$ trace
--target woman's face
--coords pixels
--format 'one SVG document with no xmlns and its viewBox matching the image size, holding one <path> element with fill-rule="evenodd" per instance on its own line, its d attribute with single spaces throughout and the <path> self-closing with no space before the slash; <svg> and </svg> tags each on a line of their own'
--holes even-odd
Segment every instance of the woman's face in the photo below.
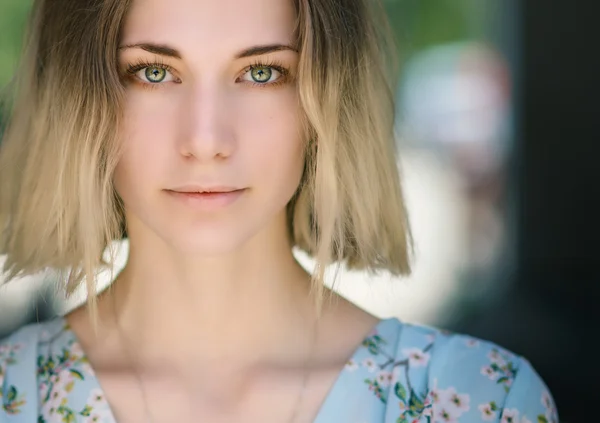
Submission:
<svg viewBox="0 0 600 423">
<path fill-rule="evenodd" d="M 295 17 L 291 0 L 134 0 L 124 26 L 119 54 L 121 71 L 126 75 L 126 98 L 122 131 L 123 153 L 115 174 L 115 185 L 124 202 L 130 235 L 156 236 L 180 251 L 208 254 L 232 251 L 259 233 L 280 236 L 285 235 L 285 207 L 298 186 L 303 170 L 303 141 L 300 128 L 300 107 L 294 80 L 299 54 L 291 48 Z"/>
</svg>

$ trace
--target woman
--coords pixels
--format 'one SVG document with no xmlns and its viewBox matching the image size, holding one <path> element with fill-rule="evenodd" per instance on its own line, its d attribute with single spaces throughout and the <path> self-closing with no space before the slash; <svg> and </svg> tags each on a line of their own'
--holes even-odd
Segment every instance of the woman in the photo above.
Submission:
<svg viewBox="0 0 600 423">
<path fill-rule="evenodd" d="M 8 256 L 5 269 L 11 277 L 51 268 L 64 272 L 68 293 L 85 281 L 89 295 L 87 303 L 63 317 L 22 328 L 0 343 L 1 422 L 358 422 L 513 422 L 558 421 L 545 385 L 526 360 L 490 343 L 402 323 L 395 319 L 380 320 L 324 288 L 322 280 L 326 266 L 341 261 L 352 267 L 409 274 L 410 238 L 393 148 L 393 109 L 385 47 L 376 13 L 367 0 L 257 0 L 252 2 L 192 0 L 37 0 L 10 123 L 0 155 L 0 193 L 0 251 Z M 109 290 L 93 296 L 96 271 L 111 264 L 100 260 L 108 244 L 126 233 L 130 243 L 129 261 Z M 303 249 L 315 258 L 318 270 L 309 275 L 293 258 L 292 247 Z"/>
</svg>

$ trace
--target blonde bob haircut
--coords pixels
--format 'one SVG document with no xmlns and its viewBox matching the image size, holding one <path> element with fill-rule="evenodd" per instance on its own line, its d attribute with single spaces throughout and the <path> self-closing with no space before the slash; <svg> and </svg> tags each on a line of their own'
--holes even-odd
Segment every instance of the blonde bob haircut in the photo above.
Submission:
<svg viewBox="0 0 600 423">
<path fill-rule="evenodd" d="M 9 118 L 0 148 L 0 254 L 7 255 L 3 270 L 8 280 L 50 269 L 63 273 L 67 295 L 71 293 L 85 280 L 90 305 L 94 307 L 97 273 L 112 264 L 102 257 L 109 244 L 123 237 L 125 227 L 123 205 L 113 187 L 113 174 L 120 155 L 119 134 L 124 89 L 118 70 L 118 50 L 121 29 L 132 0 L 35 0 L 26 39 L 24 55 L 11 89 Z M 335 263 L 372 272 L 384 270 L 394 275 L 409 275 L 412 252 L 412 241 L 400 182 L 394 138 L 393 82 L 396 77 L 394 50 L 382 6 L 375 0 L 293 0 L 297 15 L 295 38 L 300 57 L 297 83 L 306 132 L 306 160 L 303 180 L 287 208 L 291 244 L 312 256 L 317 265 L 313 275 L 313 290 L 320 305 L 325 291 L 322 285 L 325 269 Z"/>
</svg>

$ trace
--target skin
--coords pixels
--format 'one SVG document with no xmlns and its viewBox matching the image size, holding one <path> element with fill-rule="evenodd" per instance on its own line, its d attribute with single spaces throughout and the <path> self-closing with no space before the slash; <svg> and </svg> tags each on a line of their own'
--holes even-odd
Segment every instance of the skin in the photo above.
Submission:
<svg viewBox="0 0 600 423">
<path fill-rule="evenodd" d="M 130 244 L 129 262 L 110 290 L 99 296 L 100 332 L 93 336 L 85 305 L 66 316 L 90 360 L 116 417 L 121 422 L 144 422 L 144 394 L 154 421 L 287 422 L 296 406 L 300 409 L 295 421 L 312 421 L 343 366 L 378 319 L 343 300 L 326 307 L 321 320 L 315 321 L 316 312 L 308 295 L 310 277 L 294 259 L 286 232 L 285 207 L 300 183 L 304 159 L 298 95 L 294 77 L 299 53 L 288 49 L 240 59 L 238 53 L 258 45 L 291 45 L 295 18 L 290 0 L 221 1 L 189 0 L 136 0 L 125 22 L 120 52 L 121 72 L 139 61 L 170 66 L 167 72 L 155 67 L 150 69 L 151 83 L 144 68 L 127 77 L 122 157 L 115 175 L 115 185 L 125 204 Z M 197 207 L 168 191 L 189 184 L 243 188 L 243 193 L 230 205 L 208 208 Z M 146 42 L 178 50 L 179 58 L 152 53 L 138 47 L 126 47 Z M 257 63 L 270 64 L 274 62 L 285 71 L 263 67 L 251 72 L 248 68 Z M 307 374 L 309 378 L 300 403 L 296 403 Z M 254 75 L 267 81 L 258 86 Z"/>
</svg>

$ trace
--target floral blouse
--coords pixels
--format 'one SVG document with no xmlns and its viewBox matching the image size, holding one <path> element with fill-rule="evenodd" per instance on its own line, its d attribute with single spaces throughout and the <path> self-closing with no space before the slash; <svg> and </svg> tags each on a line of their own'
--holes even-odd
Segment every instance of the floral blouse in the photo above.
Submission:
<svg viewBox="0 0 600 423">
<path fill-rule="evenodd" d="M 526 359 L 488 342 L 427 327 L 407 324 L 394 318 L 381 321 L 354 353 L 332 387 L 314 423 L 466 423 L 487 422 L 510 423 L 558 423 L 557 411 L 552 397 L 544 383 Z M 102 422 L 115 423 L 114 417 L 91 367 L 74 333 L 62 317 L 50 321 L 25 326 L 0 342 L 0 423 Z"/>
</svg>

